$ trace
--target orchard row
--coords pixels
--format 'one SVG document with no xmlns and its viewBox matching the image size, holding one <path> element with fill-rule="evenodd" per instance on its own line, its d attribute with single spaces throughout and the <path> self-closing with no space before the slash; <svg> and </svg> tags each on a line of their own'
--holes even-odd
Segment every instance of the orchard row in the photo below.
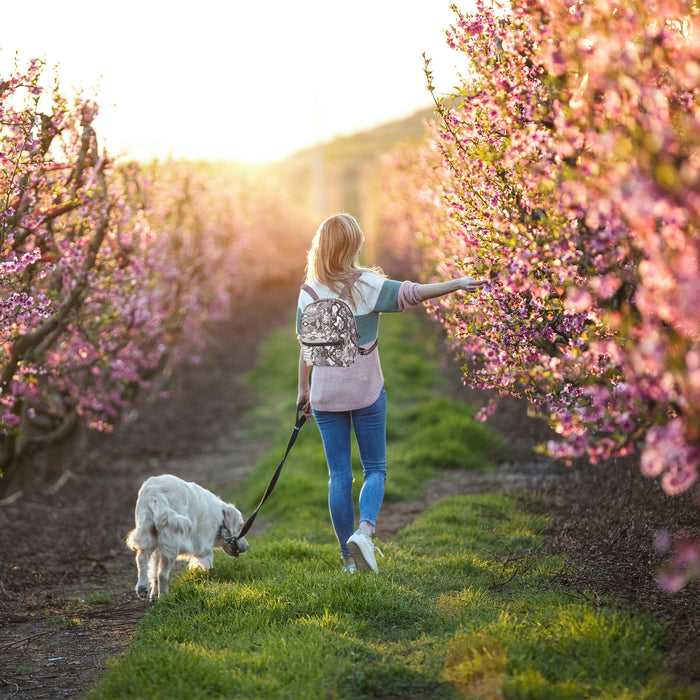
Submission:
<svg viewBox="0 0 700 700">
<path fill-rule="evenodd" d="M 441 277 L 459 272 L 491 280 L 487 291 L 476 298 L 447 298 L 434 309 L 465 362 L 465 380 L 474 386 L 528 399 L 533 413 L 545 419 L 562 438 L 547 444 L 548 453 L 569 462 L 582 457 L 594 462 L 639 452 L 643 474 L 659 478 L 667 494 L 678 494 L 697 482 L 700 457 L 700 18 L 695 3 L 675 0 L 653 3 L 532 0 L 526 3 L 478 2 L 473 15 L 457 14 L 448 39 L 460 57 L 464 78 L 456 96 L 436 99 L 439 122 L 426 146 L 398 150 L 386 161 L 384 213 L 385 253 L 397 252 L 409 274 Z M 700 566 L 700 542 L 679 539 L 670 569 L 661 579 L 668 591 L 679 590 Z M 428 62 L 425 71 L 432 93 L 432 76 Z M 495 409 L 494 401 L 481 413 L 484 417 Z"/>
<path fill-rule="evenodd" d="M 526 3 L 477 2 L 473 15 L 457 14 L 448 38 L 464 69 L 457 95 L 436 99 L 438 118 L 424 144 L 400 148 L 385 159 L 379 205 L 380 259 L 397 259 L 406 275 L 425 278 L 465 273 L 490 280 L 486 291 L 474 297 L 447 297 L 433 309 L 465 361 L 466 380 L 474 386 L 524 398 L 562 437 L 546 447 L 557 458 L 601 460 L 640 451 L 642 472 L 660 479 L 669 495 L 688 489 L 697 479 L 700 452 L 700 20 L 692 2 L 672 0 L 657 3 L 530 0 Z M 170 163 L 165 167 L 115 166 L 98 147 L 93 125 L 98 107 L 79 96 L 70 104 L 56 88 L 50 93 L 42 87 L 40 61 L 0 82 L 0 246 L 2 361 L 0 367 L 0 470 L 25 450 L 68 432 L 78 420 L 108 430 L 142 388 L 151 386 L 166 364 L 196 353 L 205 321 L 227 312 L 232 297 L 252 288 L 273 268 L 279 276 L 309 240 L 308 228 L 262 188 L 223 168 Z"/>
<path fill-rule="evenodd" d="M 93 125 L 98 106 L 79 95 L 69 102 L 57 87 L 48 91 L 42 84 L 43 63 L 34 60 L 26 70 L 18 70 L 0 82 L 0 336 L 2 351 L 0 358 L 0 472 L 42 446 L 65 437 L 80 423 L 99 430 L 110 430 L 143 389 L 154 390 L 167 365 L 187 359 L 196 361 L 205 323 L 228 312 L 233 298 L 252 292 L 271 271 L 277 279 L 288 273 L 289 247 L 309 230 L 258 184 L 251 182 L 231 168 L 173 163 L 146 166 L 114 164 L 99 146 Z"/>
<path fill-rule="evenodd" d="M 674 495 L 696 481 L 700 459 L 700 190 L 700 19 L 688 2 L 565 3 L 534 0 L 493 9 L 494 3 L 478 2 L 474 15 L 458 15 L 449 40 L 461 57 L 465 77 L 458 96 L 436 101 L 440 122 L 426 146 L 400 150 L 387 160 L 383 229 L 394 232 L 384 244 L 403 255 L 406 266 L 426 276 L 462 272 L 491 280 L 487 293 L 475 298 L 446 298 L 436 311 L 455 345 L 468 360 L 465 371 L 471 384 L 526 398 L 563 439 L 547 446 L 552 455 L 569 460 L 584 456 L 594 461 L 627 454 L 641 445 L 643 472 L 661 477 L 665 491 Z"/>
</svg>

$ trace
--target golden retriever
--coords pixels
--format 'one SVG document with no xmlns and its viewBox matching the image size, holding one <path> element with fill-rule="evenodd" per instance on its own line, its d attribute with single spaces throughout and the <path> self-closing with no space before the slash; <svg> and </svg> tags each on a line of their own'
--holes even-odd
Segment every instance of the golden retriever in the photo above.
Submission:
<svg viewBox="0 0 700 700">
<path fill-rule="evenodd" d="M 167 474 L 148 478 L 140 488 L 135 509 L 135 527 L 129 534 L 126 540 L 127 547 L 135 551 L 138 571 L 138 578 L 135 588 L 138 597 L 151 599 L 164 595 L 167 591 L 171 568 L 177 559 L 188 560 L 189 568 L 211 569 L 214 547 L 221 547 L 228 555 L 235 556 L 248 550 L 248 544 L 244 538 L 237 540 L 237 548 L 225 540 L 239 534 L 244 523 L 243 517 L 234 505 L 226 503 L 209 491 L 195 483 L 185 481 L 174 475 Z"/>
</svg>

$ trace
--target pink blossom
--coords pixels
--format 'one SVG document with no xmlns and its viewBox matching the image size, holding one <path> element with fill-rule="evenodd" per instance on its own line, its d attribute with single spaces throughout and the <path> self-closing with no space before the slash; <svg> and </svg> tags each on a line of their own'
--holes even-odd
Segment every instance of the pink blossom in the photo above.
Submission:
<svg viewBox="0 0 700 700">
<path fill-rule="evenodd" d="M 493 282 L 477 299 L 442 299 L 434 312 L 469 368 L 466 377 L 474 386 L 525 396 L 563 439 L 546 445 L 552 455 L 567 460 L 586 455 L 592 461 L 630 453 L 642 442 L 641 469 L 673 494 L 688 488 L 697 480 L 700 412 L 700 183 L 700 105 L 688 93 L 697 89 L 700 64 L 697 42 L 700 20 L 679 0 L 671 0 L 653 8 L 637 0 L 628 6 L 594 3 L 513 2 L 496 10 L 479 1 L 470 15 L 459 14 L 450 40 L 470 75 L 460 87 L 460 101 L 437 103 L 438 122 L 426 147 L 401 153 L 401 176 L 392 170 L 382 223 L 407 266 L 426 278 L 453 273 L 480 275 Z"/>
<path fill-rule="evenodd" d="M 667 565 L 657 572 L 656 579 L 663 589 L 672 594 L 679 592 L 689 581 L 700 578 L 700 543 L 683 540 L 676 544 L 674 553 Z M 668 537 L 664 543 L 669 547 Z"/>
<path fill-rule="evenodd" d="M 79 94 L 71 103 L 57 90 L 46 93 L 45 117 L 52 122 L 41 136 L 34 95 L 44 92 L 41 82 L 42 61 L 33 61 L 28 68 L 6 77 L 0 129 L 0 248 L 0 345 L 3 349 L 0 384 L 3 436 L 40 408 L 57 423 L 76 412 L 92 429 L 110 430 L 140 391 L 161 391 L 159 373 L 174 363 L 196 355 L 204 341 L 204 324 L 227 313 L 233 299 L 259 283 L 269 271 L 266 261 L 279 257 L 276 274 L 289 275 L 298 250 L 306 243 L 307 224 L 275 193 L 272 197 L 263 186 L 246 182 L 240 174 L 176 163 L 147 172 L 135 163 L 115 170 L 108 154 L 99 151 L 93 125 L 98 105 Z M 282 242 L 274 235 L 283 219 L 287 235 Z M 44 136 L 54 135 L 49 148 L 44 148 Z M 30 443 L 31 433 L 21 436 Z"/>
</svg>

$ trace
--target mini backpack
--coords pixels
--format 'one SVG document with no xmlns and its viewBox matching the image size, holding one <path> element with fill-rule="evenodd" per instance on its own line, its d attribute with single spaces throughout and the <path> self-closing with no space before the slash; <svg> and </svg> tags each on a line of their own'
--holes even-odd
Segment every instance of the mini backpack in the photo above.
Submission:
<svg viewBox="0 0 700 700">
<path fill-rule="evenodd" d="M 302 285 L 301 289 L 307 292 L 314 300 L 304 308 L 301 318 L 299 338 L 302 348 L 302 355 L 305 363 L 310 366 L 328 366 L 347 367 L 353 364 L 358 353 L 363 355 L 368 354 L 377 346 L 377 339 L 370 348 L 363 349 L 359 347 L 357 330 L 354 315 L 346 300 L 350 290 L 362 273 L 357 272 L 346 284 L 338 297 L 319 298 L 316 292 L 306 284 Z"/>
</svg>

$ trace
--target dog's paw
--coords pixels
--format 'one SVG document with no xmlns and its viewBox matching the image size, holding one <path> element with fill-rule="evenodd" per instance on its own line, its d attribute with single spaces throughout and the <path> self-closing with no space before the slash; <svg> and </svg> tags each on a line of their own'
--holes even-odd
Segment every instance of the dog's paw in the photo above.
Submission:
<svg viewBox="0 0 700 700">
<path fill-rule="evenodd" d="M 149 594 L 149 590 L 148 586 L 142 585 L 137 585 L 136 589 L 137 596 L 141 599 L 143 599 L 148 598 Z"/>
</svg>

